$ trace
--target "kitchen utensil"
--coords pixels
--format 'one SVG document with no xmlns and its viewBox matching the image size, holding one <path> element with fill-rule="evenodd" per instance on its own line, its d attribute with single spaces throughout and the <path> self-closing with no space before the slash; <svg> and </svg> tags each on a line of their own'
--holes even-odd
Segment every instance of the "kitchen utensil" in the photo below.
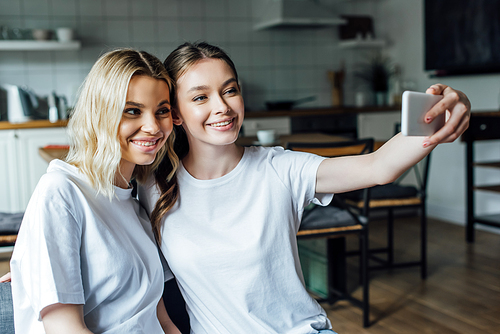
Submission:
<svg viewBox="0 0 500 334">
<path fill-rule="evenodd" d="M 56 29 L 56 35 L 59 42 L 68 42 L 73 40 L 74 38 L 74 30 L 71 28 L 64 27 L 60 27 Z"/>
<path fill-rule="evenodd" d="M 51 31 L 47 29 L 34 29 L 33 28 L 32 33 L 34 39 L 39 41 L 48 40 L 50 39 L 50 35 Z"/>
<path fill-rule="evenodd" d="M 56 103 L 56 97 L 55 93 L 50 93 L 47 100 L 49 107 L 49 121 L 52 123 L 56 122 L 59 119 L 57 106 Z"/>
<path fill-rule="evenodd" d="M 59 119 L 64 120 L 66 120 L 68 117 L 67 106 L 68 106 L 66 97 L 64 96 L 58 96 L 57 105 L 59 113 Z"/>
<path fill-rule="evenodd" d="M 296 105 L 315 100 L 316 98 L 315 96 L 312 96 L 308 97 L 292 101 L 286 101 L 288 100 L 280 101 L 270 101 L 266 102 L 267 111 L 268 110 L 288 110 L 292 109 Z"/>
<path fill-rule="evenodd" d="M 276 136 L 276 131 L 273 129 L 269 130 L 261 130 L 257 131 L 257 136 L 258 140 L 261 145 L 267 145 L 272 144 L 275 142 Z"/>
</svg>

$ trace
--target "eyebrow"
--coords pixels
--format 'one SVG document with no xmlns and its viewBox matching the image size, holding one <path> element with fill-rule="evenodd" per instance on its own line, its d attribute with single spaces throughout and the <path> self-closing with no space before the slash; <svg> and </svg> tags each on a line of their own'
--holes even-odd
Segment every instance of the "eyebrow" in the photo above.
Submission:
<svg viewBox="0 0 500 334">
<path fill-rule="evenodd" d="M 188 92 L 205 90 L 209 89 L 209 86 L 205 85 L 200 85 L 202 86 L 195 86 L 189 89 Z M 227 80 L 221 85 L 224 86 L 225 86 L 233 82 L 236 82 L 236 80 L 235 78 L 231 78 Z"/>
<path fill-rule="evenodd" d="M 145 107 L 144 106 L 143 104 L 131 101 L 126 101 L 126 105 L 129 105 L 141 108 L 141 107 Z M 157 105 L 158 107 L 164 105 L 164 104 L 168 104 L 170 107 L 170 102 L 167 100 L 163 100 Z"/>
</svg>

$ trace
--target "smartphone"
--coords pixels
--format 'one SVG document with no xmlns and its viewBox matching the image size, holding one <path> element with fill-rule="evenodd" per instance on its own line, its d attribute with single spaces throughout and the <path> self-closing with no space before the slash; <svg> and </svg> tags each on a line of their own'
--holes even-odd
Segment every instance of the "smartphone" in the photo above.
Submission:
<svg viewBox="0 0 500 334">
<path fill-rule="evenodd" d="M 425 114 L 437 103 L 443 98 L 443 95 L 435 95 L 418 92 L 409 91 L 405 91 L 402 96 L 401 133 L 406 136 L 431 136 L 441 128 L 445 123 L 445 115 L 444 113 L 438 116 L 429 124 L 424 121 Z"/>
</svg>

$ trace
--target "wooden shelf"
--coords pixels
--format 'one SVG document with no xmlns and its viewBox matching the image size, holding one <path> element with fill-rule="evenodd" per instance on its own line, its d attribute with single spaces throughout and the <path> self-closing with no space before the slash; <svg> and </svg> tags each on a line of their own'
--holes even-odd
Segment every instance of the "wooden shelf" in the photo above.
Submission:
<svg viewBox="0 0 500 334">
<path fill-rule="evenodd" d="M 0 122 L 0 130 L 13 130 L 17 129 L 38 128 L 61 127 L 63 127 L 67 126 L 68 120 L 59 120 L 53 123 L 48 120 L 33 120 L 28 122 L 20 123 Z"/>
<path fill-rule="evenodd" d="M 487 186 L 476 186 L 475 185 L 474 190 L 488 191 L 498 193 L 500 193 L 500 185 L 491 185 Z"/>
<path fill-rule="evenodd" d="M 364 39 L 360 40 L 358 39 L 354 39 L 352 40 L 346 40 L 339 42 L 339 47 L 342 48 L 346 49 L 367 48 L 379 48 L 383 47 L 387 44 L 384 40 L 370 39 Z"/>
<path fill-rule="evenodd" d="M 493 162 L 477 162 L 473 164 L 476 167 L 483 167 L 496 168 L 500 168 L 500 162 L 496 162 L 492 161 Z"/>
<path fill-rule="evenodd" d="M 498 227 L 500 227 L 500 214 L 492 214 L 488 215 L 480 215 L 475 217 L 475 221 L 483 224 Z"/>
<path fill-rule="evenodd" d="M 0 43 L 0 51 L 38 51 L 61 50 L 61 51 L 68 50 L 77 50 L 81 48 L 81 42 L 79 41 L 64 42 L 52 41 L 45 41 L 23 40 L 2 40 Z"/>
</svg>

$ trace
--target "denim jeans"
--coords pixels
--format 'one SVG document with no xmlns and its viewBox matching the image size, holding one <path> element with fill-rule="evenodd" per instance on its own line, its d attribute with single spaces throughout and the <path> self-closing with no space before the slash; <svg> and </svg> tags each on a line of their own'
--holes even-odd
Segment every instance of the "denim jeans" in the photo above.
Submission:
<svg viewBox="0 0 500 334">
<path fill-rule="evenodd" d="M 5 283 L 0 283 L 0 333 L 5 334 L 14 334 L 14 327 L 13 306 L 11 288 L 10 282 Z"/>
<path fill-rule="evenodd" d="M 317 333 L 320 334 L 338 334 L 332 330 L 328 329 L 324 329 L 326 330 L 321 330 Z"/>
</svg>

